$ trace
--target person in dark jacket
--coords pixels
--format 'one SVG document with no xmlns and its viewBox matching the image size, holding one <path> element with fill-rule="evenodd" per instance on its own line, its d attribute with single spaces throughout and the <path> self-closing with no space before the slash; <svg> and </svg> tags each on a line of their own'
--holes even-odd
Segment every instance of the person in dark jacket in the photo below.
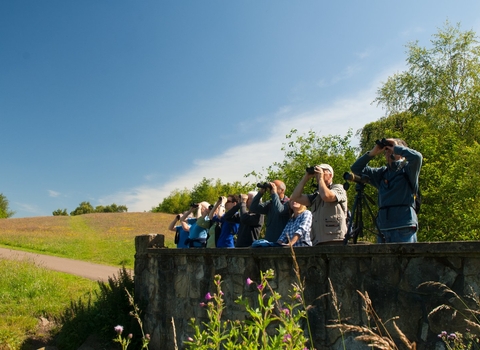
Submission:
<svg viewBox="0 0 480 350">
<path fill-rule="evenodd" d="M 383 139 L 384 143 L 378 142 L 373 149 L 360 157 L 351 167 L 351 171 L 355 174 L 360 174 L 368 176 L 370 184 L 378 189 L 378 202 L 379 210 L 377 218 L 377 223 L 386 243 L 397 242 L 417 242 L 418 220 L 414 207 L 415 195 L 418 191 L 418 182 L 423 158 L 421 153 L 408 147 L 404 140 L 391 138 Z M 387 164 L 381 167 L 372 168 L 367 165 L 374 157 L 384 152 Z"/>
<path fill-rule="evenodd" d="M 266 215 L 266 221 L 265 240 L 272 242 L 276 242 L 282 233 L 284 228 L 289 220 L 291 215 L 288 202 L 289 198 L 285 195 L 286 187 L 284 183 L 278 179 L 262 187 L 254 197 L 250 206 L 250 212 L 262 214 Z M 270 192 L 271 200 L 261 203 L 261 198 L 266 191 Z"/>
<path fill-rule="evenodd" d="M 257 213 L 249 212 L 249 208 L 253 198 L 257 193 L 256 191 L 252 191 L 247 194 L 240 194 L 240 202 L 224 214 L 225 220 L 239 224 L 235 246 L 236 247 L 250 247 L 254 241 L 258 239 L 262 227 L 264 222 L 264 216 Z"/>
</svg>

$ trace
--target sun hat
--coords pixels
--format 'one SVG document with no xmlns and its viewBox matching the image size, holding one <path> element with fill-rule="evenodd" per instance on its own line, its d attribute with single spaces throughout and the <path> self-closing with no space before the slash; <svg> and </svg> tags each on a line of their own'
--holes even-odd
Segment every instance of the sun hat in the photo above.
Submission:
<svg viewBox="0 0 480 350">
<path fill-rule="evenodd" d="M 321 164 L 318 166 L 322 169 L 327 170 L 332 174 L 332 178 L 334 174 L 333 168 L 330 165 L 326 164 Z"/>
</svg>

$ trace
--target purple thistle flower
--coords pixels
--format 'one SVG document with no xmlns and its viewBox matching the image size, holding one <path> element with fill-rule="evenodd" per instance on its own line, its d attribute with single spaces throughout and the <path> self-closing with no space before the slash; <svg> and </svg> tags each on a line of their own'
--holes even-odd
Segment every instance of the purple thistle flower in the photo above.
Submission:
<svg viewBox="0 0 480 350">
<path fill-rule="evenodd" d="M 119 325 L 115 326 L 117 327 L 114 327 L 115 332 L 120 335 L 121 333 L 122 335 L 123 330 L 123 326 Z"/>
<path fill-rule="evenodd" d="M 250 285 L 254 282 L 249 278 L 248 277 L 246 281 L 247 285 Z"/>
<path fill-rule="evenodd" d="M 209 292 L 205 295 L 205 299 L 207 300 L 211 300 L 212 298 L 211 294 Z"/>
<path fill-rule="evenodd" d="M 293 337 L 289 334 L 285 334 L 282 341 L 285 343 L 291 340 L 292 338 Z"/>
</svg>

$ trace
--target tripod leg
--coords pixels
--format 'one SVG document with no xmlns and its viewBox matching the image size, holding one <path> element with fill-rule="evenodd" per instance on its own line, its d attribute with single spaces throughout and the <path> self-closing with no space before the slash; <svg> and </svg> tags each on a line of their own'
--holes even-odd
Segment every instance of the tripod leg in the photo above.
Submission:
<svg viewBox="0 0 480 350">
<path fill-rule="evenodd" d="M 369 201 L 365 201 L 367 208 L 371 216 L 377 230 L 377 233 L 378 239 L 380 242 L 381 243 L 385 243 L 385 237 L 381 231 L 378 225 L 377 221 L 373 212 L 368 202 Z M 371 202 L 371 199 L 367 197 L 367 200 L 368 198 Z"/>
</svg>

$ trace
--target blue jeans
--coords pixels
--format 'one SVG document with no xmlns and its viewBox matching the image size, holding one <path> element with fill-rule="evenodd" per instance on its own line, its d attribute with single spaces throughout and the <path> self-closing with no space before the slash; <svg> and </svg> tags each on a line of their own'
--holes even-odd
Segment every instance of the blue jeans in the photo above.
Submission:
<svg viewBox="0 0 480 350">
<path fill-rule="evenodd" d="M 416 233 L 417 231 L 417 227 L 406 227 L 402 228 L 390 230 L 386 230 L 382 231 L 382 232 L 385 237 L 385 243 L 413 243 L 417 242 L 417 237 Z M 379 237 L 378 243 L 383 243 Z"/>
</svg>

